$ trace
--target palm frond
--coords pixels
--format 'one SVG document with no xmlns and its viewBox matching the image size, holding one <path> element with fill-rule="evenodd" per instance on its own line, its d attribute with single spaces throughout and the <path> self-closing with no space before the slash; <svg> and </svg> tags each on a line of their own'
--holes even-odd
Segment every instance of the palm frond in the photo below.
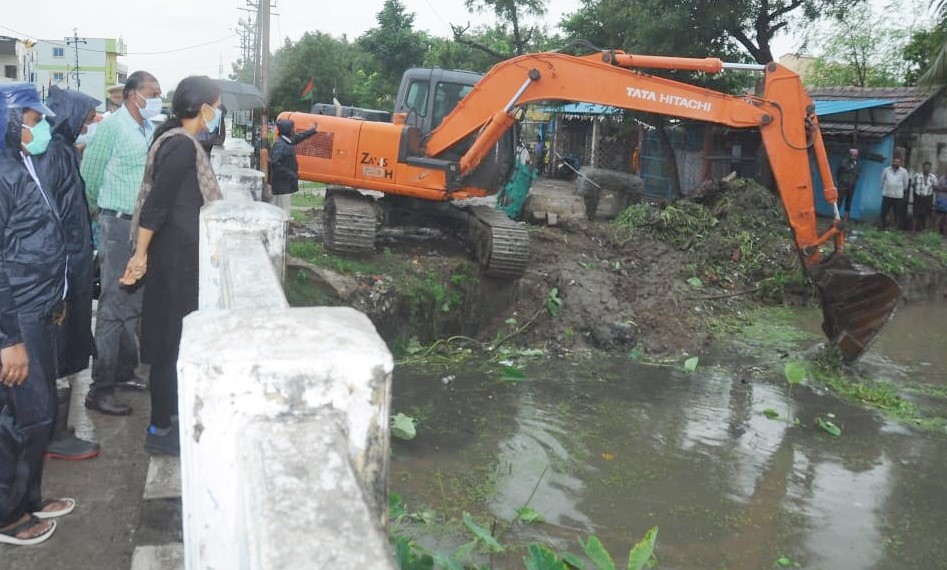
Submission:
<svg viewBox="0 0 947 570">
<path fill-rule="evenodd" d="M 943 85 L 947 84 L 947 42 L 939 48 L 929 67 L 918 80 L 917 84 L 920 86 L 926 86 Z M 942 3 L 947 4 L 947 0 L 938 0 Z"/>
</svg>

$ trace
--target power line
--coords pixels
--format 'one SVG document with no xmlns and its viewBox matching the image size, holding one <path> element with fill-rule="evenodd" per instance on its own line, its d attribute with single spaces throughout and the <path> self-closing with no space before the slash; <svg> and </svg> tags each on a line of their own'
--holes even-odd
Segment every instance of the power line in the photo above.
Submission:
<svg viewBox="0 0 947 570">
<path fill-rule="evenodd" d="M 237 34 L 230 34 L 230 35 L 203 43 L 185 47 L 161 51 L 145 52 L 126 52 L 121 55 L 158 55 L 185 51 L 214 44 L 234 38 Z M 5 26 L 0 25 L 1 28 L 24 37 L 29 37 L 40 38 L 37 35 L 24 33 Z M 57 47 L 72 47 L 67 43 L 62 43 L 50 40 L 39 40 Z M 96 53 L 112 53 L 105 50 L 99 50 L 91 48 L 74 48 L 82 51 L 86 51 Z"/>
</svg>

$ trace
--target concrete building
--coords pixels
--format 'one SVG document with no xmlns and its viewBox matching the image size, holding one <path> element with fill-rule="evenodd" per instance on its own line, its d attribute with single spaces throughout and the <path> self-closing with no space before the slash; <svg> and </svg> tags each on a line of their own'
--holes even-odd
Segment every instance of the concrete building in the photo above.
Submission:
<svg viewBox="0 0 947 570">
<path fill-rule="evenodd" d="M 124 83 L 128 73 L 126 65 L 118 61 L 119 57 L 126 54 L 126 46 L 122 39 L 94 38 L 79 38 L 86 41 L 76 46 L 69 43 L 72 38 L 65 38 L 61 40 L 39 40 L 34 48 L 37 60 L 35 82 L 41 91 L 54 84 L 62 88 L 76 89 L 101 101 L 108 99 L 106 88 L 118 83 Z"/>
<path fill-rule="evenodd" d="M 34 48 L 36 41 L 5 36 L 0 36 L 0 82 L 35 82 L 36 74 L 36 53 Z"/>
<path fill-rule="evenodd" d="M 782 65 L 788 68 L 799 75 L 805 82 L 815 63 L 818 58 L 798 53 L 788 53 L 779 57 L 778 62 Z"/>
<path fill-rule="evenodd" d="M 0 36 L 0 71 L 2 71 L 2 81 L 15 81 L 19 73 L 19 65 L 17 57 L 17 48 L 18 40 L 15 38 Z"/>
</svg>

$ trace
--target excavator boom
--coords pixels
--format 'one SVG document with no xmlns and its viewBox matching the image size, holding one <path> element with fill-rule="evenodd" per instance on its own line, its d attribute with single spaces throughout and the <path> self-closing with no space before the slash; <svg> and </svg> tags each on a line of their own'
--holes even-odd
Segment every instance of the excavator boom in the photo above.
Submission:
<svg viewBox="0 0 947 570">
<path fill-rule="evenodd" d="M 900 299 L 900 287 L 888 276 L 851 263 L 844 256 L 844 235 L 837 212 L 830 226 L 820 234 L 817 223 L 810 154 L 814 159 L 826 201 L 835 206 L 837 195 L 814 107 L 797 74 L 773 62 L 765 66 L 726 64 L 715 58 L 700 59 L 634 55 L 616 51 L 604 51 L 581 57 L 553 52 L 524 55 L 500 63 L 490 70 L 423 141 L 418 131 L 409 126 L 294 114 L 285 115 L 304 128 L 318 122 L 320 131 L 335 137 L 320 148 L 322 162 L 300 158 L 300 177 L 432 200 L 443 200 L 490 194 L 490 190 L 468 184 L 480 164 L 494 152 L 500 140 L 516 121 L 515 109 L 534 102 L 579 101 L 678 118 L 704 121 L 734 127 L 759 129 L 780 197 L 802 262 L 822 294 L 825 319 L 823 327 L 830 340 L 840 346 L 845 360 L 853 360 L 862 354 L 894 312 Z M 642 68 L 689 70 L 716 73 L 728 67 L 759 69 L 765 72 L 762 96 L 727 94 L 642 72 Z M 835 246 L 832 257 L 825 262 L 820 247 L 830 242 Z"/>
</svg>

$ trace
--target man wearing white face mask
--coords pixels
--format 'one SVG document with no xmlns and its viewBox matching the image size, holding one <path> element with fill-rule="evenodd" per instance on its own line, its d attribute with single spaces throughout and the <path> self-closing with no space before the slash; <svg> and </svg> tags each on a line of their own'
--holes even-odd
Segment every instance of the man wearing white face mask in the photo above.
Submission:
<svg viewBox="0 0 947 570">
<path fill-rule="evenodd" d="M 93 362 L 92 384 L 85 403 L 86 407 L 111 415 L 128 415 L 132 409 L 114 396 L 116 385 L 144 388 L 144 384 L 134 376 L 134 370 L 138 363 L 136 331 L 142 308 L 142 289 L 122 288 L 119 282 L 132 252 L 129 238 L 132 214 L 143 177 L 148 150 L 154 131 L 150 119 L 160 113 L 162 104 L 160 85 L 153 75 L 144 71 L 136 71 L 127 78 L 124 87 L 124 105 L 99 123 L 94 138 L 85 150 L 81 168 L 90 207 L 98 212 L 98 236 L 101 288 L 96 315 L 95 340 L 97 356 Z"/>
</svg>

